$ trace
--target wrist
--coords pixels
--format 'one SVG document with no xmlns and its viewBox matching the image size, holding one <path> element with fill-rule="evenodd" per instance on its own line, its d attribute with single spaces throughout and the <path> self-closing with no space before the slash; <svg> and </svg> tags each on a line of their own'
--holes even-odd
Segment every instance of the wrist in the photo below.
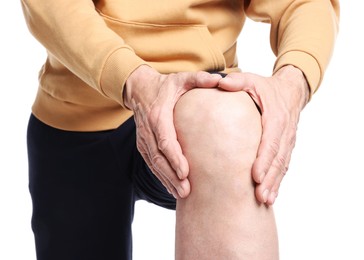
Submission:
<svg viewBox="0 0 364 260">
<path fill-rule="evenodd" d="M 131 73 L 126 81 L 125 86 L 123 92 L 123 100 L 124 104 L 128 109 L 132 109 L 132 100 L 134 91 L 136 91 L 136 88 L 140 88 L 144 86 L 146 84 L 143 82 L 149 82 L 151 78 L 156 76 L 160 74 L 154 69 L 147 65 L 142 65 L 137 68 Z"/>
<path fill-rule="evenodd" d="M 308 102 L 309 101 L 310 93 L 310 88 L 307 80 L 303 72 L 298 68 L 292 65 L 286 65 L 278 70 L 274 75 L 282 79 L 289 81 L 291 85 L 295 86 L 298 90 L 300 94 L 301 98 L 301 104 L 302 110 Z"/>
</svg>

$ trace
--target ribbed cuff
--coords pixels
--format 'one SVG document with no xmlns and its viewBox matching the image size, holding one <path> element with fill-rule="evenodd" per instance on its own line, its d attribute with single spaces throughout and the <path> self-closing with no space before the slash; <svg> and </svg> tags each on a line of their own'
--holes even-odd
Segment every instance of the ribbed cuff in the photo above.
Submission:
<svg viewBox="0 0 364 260">
<path fill-rule="evenodd" d="M 308 53 L 300 51 L 289 51 L 278 57 L 274 67 L 274 73 L 284 66 L 288 65 L 292 65 L 300 69 L 304 74 L 309 85 L 310 89 L 310 99 L 315 92 L 318 88 L 321 82 L 322 78 L 322 73 L 319 65 L 316 59 Z"/>
<path fill-rule="evenodd" d="M 124 107 L 123 99 L 122 95 L 123 91 L 126 81 L 131 73 L 137 68 L 142 65 L 147 63 L 136 55 L 132 50 L 126 47 L 123 47 L 116 50 L 110 55 L 105 64 L 100 80 L 101 91 L 108 97 L 115 100 L 119 103 Z"/>
</svg>

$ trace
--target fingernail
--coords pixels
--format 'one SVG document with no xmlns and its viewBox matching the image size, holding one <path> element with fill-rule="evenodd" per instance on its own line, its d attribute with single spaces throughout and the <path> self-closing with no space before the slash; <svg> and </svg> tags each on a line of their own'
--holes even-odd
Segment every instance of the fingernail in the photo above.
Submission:
<svg viewBox="0 0 364 260">
<path fill-rule="evenodd" d="M 179 167 L 177 170 L 177 175 L 180 180 L 182 179 L 183 174 L 181 169 Z"/>
<path fill-rule="evenodd" d="M 183 188 L 182 187 L 178 187 L 177 190 L 180 197 L 183 198 L 185 193 Z"/>
<path fill-rule="evenodd" d="M 269 196 L 269 201 L 271 204 L 275 204 L 274 203 L 277 197 L 277 194 L 275 192 L 271 192 Z"/>
<path fill-rule="evenodd" d="M 266 203 L 268 199 L 269 194 L 269 190 L 267 188 L 265 191 L 264 189 L 263 196 L 263 202 Z"/>
<path fill-rule="evenodd" d="M 262 183 L 264 179 L 265 175 L 265 174 L 266 173 L 262 172 L 259 177 L 259 183 Z"/>
<path fill-rule="evenodd" d="M 229 84 L 231 82 L 231 78 L 227 77 L 225 77 L 221 79 L 220 82 L 220 83 Z"/>
<path fill-rule="evenodd" d="M 175 192 L 171 191 L 167 186 L 166 188 L 167 192 L 173 196 L 175 199 L 176 197 L 176 196 Z"/>
</svg>

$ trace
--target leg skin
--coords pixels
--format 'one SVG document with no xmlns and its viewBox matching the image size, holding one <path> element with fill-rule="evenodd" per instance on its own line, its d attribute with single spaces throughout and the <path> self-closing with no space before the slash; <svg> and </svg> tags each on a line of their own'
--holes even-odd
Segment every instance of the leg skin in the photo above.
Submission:
<svg viewBox="0 0 364 260">
<path fill-rule="evenodd" d="M 190 167 L 189 179 L 191 183 L 191 194 L 185 199 L 177 200 L 176 223 L 176 260 L 274 260 L 278 259 L 278 242 L 273 209 L 257 202 L 254 193 L 255 186 L 251 174 L 251 168 L 255 159 L 261 135 L 261 117 L 252 99 L 244 92 L 227 92 L 216 89 L 193 89 L 182 96 L 175 108 L 175 124 L 178 138 Z"/>
</svg>

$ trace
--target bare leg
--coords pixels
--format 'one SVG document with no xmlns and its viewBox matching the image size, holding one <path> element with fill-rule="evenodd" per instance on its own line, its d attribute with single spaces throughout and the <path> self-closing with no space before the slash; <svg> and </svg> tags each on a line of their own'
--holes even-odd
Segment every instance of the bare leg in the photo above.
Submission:
<svg viewBox="0 0 364 260">
<path fill-rule="evenodd" d="M 175 109 L 175 123 L 178 137 L 190 166 L 191 194 L 185 199 L 178 200 L 177 204 L 176 235 L 176 260 L 274 260 L 278 259 L 278 244 L 273 209 L 257 203 L 254 193 L 254 185 L 251 175 L 251 167 L 255 158 L 261 135 L 261 126 L 260 115 L 250 97 L 244 92 L 226 92 L 216 89 L 194 89 L 182 96 Z"/>
</svg>

